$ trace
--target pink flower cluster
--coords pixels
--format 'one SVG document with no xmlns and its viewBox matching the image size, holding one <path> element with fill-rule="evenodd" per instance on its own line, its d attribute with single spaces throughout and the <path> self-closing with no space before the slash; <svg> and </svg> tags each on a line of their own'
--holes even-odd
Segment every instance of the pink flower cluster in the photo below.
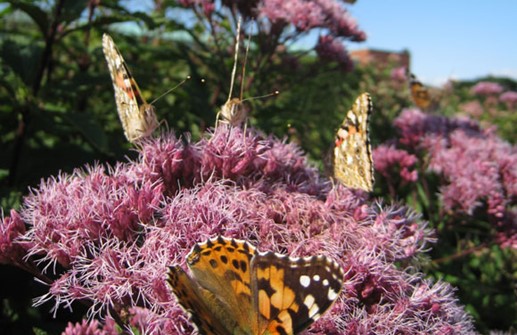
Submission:
<svg viewBox="0 0 517 335">
<path fill-rule="evenodd" d="M 395 148 L 394 146 L 386 145 L 381 145 L 374 149 L 373 154 L 375 170 L 386 178 L 389 178 L 398 175 L 400 176 L 402 182 L 415 182 L 418 178 L 418 172 L 415 170 L 417 161 L 417 157 L 404 150 Z"/>
<path fill-rule="evenodd" d="M 11 209 L 10 216 L 3 218 L 2 223 L 0 226 L 0 264 L 17 264 L 15 265 L 23 264 L 23 258 L 26 253 L 27 246 L 21 243 L 12 243 L 15 241 L 26 232 L 26 227 L 18 212 Z"/>
<path fill-rule="evenodd" d="M 322 55 L 322 59 L 329 61 L 337 61 L 344 69 L 350 69 L 352 63 L 343 44 L 345 40 L 360 42 L 366 40 L 366 34 L 358 26 L 357 22 L 351 17 L 346 9 L 347 1 L 341 0 L 255 0 L 251 1 L 233 0 L 225 0 L 218 2 L 211 0 L 180 0 L 178 4 L 196 11 L 198 20 L 206 20 L 210 22 L 206 26 L 214 26 L 214 12 L 222 13 L 229 10 L 236 16 L 240 14 L 244 19 L 244 26 L 252 20 L 259 26 L 259 31 L 273 38 L 276 42 L 264 44 L 260 47 L 271 49 L 265 53 L 276 51 L 277 47 L 297 40 L 305 35 L 310 31 L 316 29 L 324 30 L 328 33 L 322 41 L 321 37 L 316 49 L 318 55 Z"/>
<path fill-rule="evenodd" d="M 480 102 L 476 100 L 474 100 L 462 104 L 459 106 L 460 110 L 461 110 L 469 116 L 471 117 L 478 118 L 483 115 L 484 111 L 484 109 Z"/>
<path fill-rule="evenodd" d="M 397 140 L 403 145 L 414 149 L 420 147 L 424 139 L 431 137 L 434 138 L 441 138 L 446 137 L 453 130 L 459 129 L 468 133 L 476 134 L 482 132 L 479 124 L 467 118 L 450 118 L 426 114 L 417 109 L 405 109 L 394 121 L 394 125 L 399 131 L 400 136 Z"/>
<path fill-rule="evenodd" d="M 297 146 L 261 135 L 250 129 L 246 132 L 223 125 L 198 142 L 178 139 L 171 134 L 143 143 L 137 160 L 107 168 L 96 166 L 44 181 L 26 197 L 19 212 L 13 211 L 0 222 L 1 259 L 4 263 L 37 262 L 40 280 L 48 284 L 48 292 L 37 299 L 37 305 L 53 300 L 55 314 L 62 307 L 69 307 L 76 301 L 89 302 L 89 315 L 102 317 L 104 324 L 94 321 L 68 325 L 64 334 L 113 335 L 114 320 L 128 320 L 126 325 L 146 334 L 191 334 L 192 328 L 165 281 L 168 266 L 177 263 L 184 265 L 186 255 L 195 243 L 220 234 L 248 240 L 263 251 L 270 250 L 295 256 L 325 254 L 340 262 L 346 270 L 345 286 L 337 304 L 310 329 L 312 334 L 402 333 L 451 334 L 474 334 L 472 322 L 456 301 L 451 287 L 441 282 L 431 283 L 420 274 L 399 267 L 394 263 L 409 264 L 433 242 L 432 232 L 416 213 L 403 206 L 367 202 L 365 198 L 340 185 L 332 185 L 310 166 Z"/>
<path fill-rule="evenodd" d="M 477 124 L 470 120 L 429 115 L 413 109 L 404 111 L 394 122 L 400 133 L 398 144 L 422 159 L 420 166 L 426 161 L 428 170 L 438 174 L 442 179 L 440 190 L 444 210 L 474 217 L 486 216 L 490 222 L 494 223 L 498 234 L 506 234 L 506 245 L 517 244 L 517 222 L 511 212 L 512 208 L 517 204 L 517 149 L 493 134 L 492 130 L 481 130 Z M 383 162 L 388 159 L 381 157 L 380 153 L 387 154 L 380 150 L 375 157 Z M 383 166 L 381 173 L 387 169 Z"/>
<path fill-rule="evenodd" d="M 335 61 L 343 67 L 345 71 L 352 70 L 353 64 L 346 51 L 343 43 L 337 40 L 333 37 L 329 35 L 324 36 L 320 36 L 317 44 L 315 48 L 317 54 L 321 59 L 331 61 Z"/>
<path fill-rule="evenodd" d="M 499 100 L 507 105 L 507 108 L 511 110 L 515 108 L 517 105 L 517 92 L 513 91 L 508 91 L 503 93 L 499 96 Z"/>
<path fill-rule="evenodd" d="M 459 209 L 469 215 L 473 215 L 475 209 L 480 208 L 486 200 L 487 213 L 498 218 L 503 218 L 507 207 L 512 203 L 511 199 L 517 196 L 517 171 L 514 167 L 517 162 L 517 151 L 507 143 L 495 138 L 470 136 L 461 131 L 454 131 L 449 135 L 448 144 L 442 143 L 429 148 L 431 159 L 429 165 L 431 170 L 443 175 L 450 182 L 441 188 L 444 205 L 447 210 Z"/>
<path fill-rule="evenodd" d="M 392 69 L 390 76 L 393 81 L 400 83 L 407 83 L 408 80 L 407 75 L 407 69 L 405 66 L 402 66 Z"/>
<path fill-rule="evenodd" d="M 188 7 L 193 7 L 197 6 L 201 8 L 203 13 L 206 17 L 210 17 L 216 9 L 214 0 L 178 0 L 178 2 L 181 6 Z"/>
<path fill-rule="evenodd" d="M 317 3 L 317 1 L 291 0 L 286 1 L 278 0 L 263 0 L 258 9 L 262 17 L 269 19 L 273 24 L 282 23 L 286 24 L 290 23 L 294 25 L 295 28 L 301 31 L 307 31 L 314 28 L 320 27 L 324 19 L 321 7 Z"/>
<path fill-rule="evenodd" d="M 476 85 L 471 88 L 471 92 L 476 95 L 487 96 L 491 96 L 500 94 L 503 90 L 503 88 L 500 84 L 492 82 L 483 81 L 476 84 Z"/>
<path fill-rule="evenodd" d="M 119 335 L 120 333 L 118 332 L 112 319 L 108 318 L 105 324 L 103 325 L 95 319 L 90 322 L 86 320 L 73 324 L 69 322 L 66 329 L 62 334 L 65 335 Z"/>
<path fill-rule="evenodd" d="M 274 24 L 280 23 L 289 24 L 293 24 L 295 28 L 301 31 L 307 31 L 314 28 L 326 28 L 335 36 L 351 38 L 354 41 L 364 41 L 366 37 L 365 33 L 359 29 L 354 19 L 350 17 L 343 5 L 342 1 L 336 0 L 263 0 L 259 4 L 257 10 L 260 17 L 266 18 Z"/>
</svg>

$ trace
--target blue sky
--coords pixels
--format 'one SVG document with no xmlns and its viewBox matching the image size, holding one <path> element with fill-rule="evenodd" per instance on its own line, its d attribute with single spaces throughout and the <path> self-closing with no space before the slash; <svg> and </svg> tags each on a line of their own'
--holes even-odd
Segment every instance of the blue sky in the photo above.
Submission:
<svg viewBox="0 0 517 335">
<path fill-rule="evenodd" d="M 355 4 L 347 7 L 351 15 L 357 20 L 359 25 L 369 36 L 365 43 L 347 43 L 349 50 L 371 48 L 398 51 L 408 49 L 411 54 L 412 71 L 424 82 L 431 84 L 440 84 L 450 78 L 459 79 L 473 79 L 490 74 L 501 75 L 517 79 L 517 1 L 511 0 L 438 0 L 430 1 L 408 0 L 358 0 Z"/>
</svg>

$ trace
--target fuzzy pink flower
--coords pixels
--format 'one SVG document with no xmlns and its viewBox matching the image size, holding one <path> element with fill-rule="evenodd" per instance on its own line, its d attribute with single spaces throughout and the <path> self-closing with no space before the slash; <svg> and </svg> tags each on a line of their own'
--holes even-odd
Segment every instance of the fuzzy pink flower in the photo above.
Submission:
<svg viewBox="0 0 517 335">
<path fill-rule="evenodd" d="M 44 182 L 26 198 L 24 203 L 25 209 L 21 214 L 24 221 L 33 227 L 24 238 L 32 244 L 29 254 L 44 254 L 44 259 L 67 267 L 83 252 L 84 244 L 90 241 L 100 241 L 107 234 L 124 241 L 130 241 L 135 237 L 132 231 L 139 228 L 139 222 L 148 222 L 152 219 L 153 209 L 161 201 L 163 184 L 151 180 L 137 179 L 135 172 L 119 165 L 108 173 L 100 166 L 89 168 L 86 174 L 82 171 L 76 171 L 72 176 L 62 175 Z"/>
<path fill-rule="evenodd" d="M 366 40 L 366 33 L 358 28 L 357 22 L 353 19 L 340 1 L 332 0 L 316 0 L 315 2 L 321 9 L 325 17 L 325 25 L 333 35 L 340 37 L 346 37 L 351 39 L 352 41 L 361 42 Z"/>
<path fill-rule="evenodd" d="M 433 285 L 405 269 L 396 267 L 394 263 L 409 264 L 434 241 L 432 233 L 416 214 L 404 207 L 368 203 L 365 198 L 340 185 L 333 186 L 309 165 L 298 146 L 260 135 L 250 128 L 246 132 L 223 125 L 197 143 L 178 140 L 175 136 L 166 134 L 143 143 L 137 160 L 106 169 L 97 166 L 46 180 L 25 199 L 19 216 L 28 227 L 22 238 L 30 247 L 27 259 L 38 260 L 41 271 L 48 274 L 48 292 L 36 300 L 36 305 L 52 301 L 54 313 L 76 301 L 89 302 L 89 315 L 106 319 L 104 328 L 97 327 L 97 323 L 84 323 L 67 327 L 66 334 L 111 334 L 114 314 L 124 315 L 125 327 L 130 326 L 145 334 L 189 334 L 193 331 L 187 317 L 177 303 L 165 281 L 168 265 L 185 263 L 185 257 L 195 243 L 220 234 L 247 240 L 263 251 L 270 250 L 297 256 L 325 254 L 340 262 L 347 271 L 345 288 L 340 299 L 311 329 L 318 334 L 355 334 L 354 328 L 374 333 L 389 333 L 394 324 L 409 333 L 428 332 L 438 334 L 440 329 L 453 328 L 464 334 L 473 334 L 473 326 L 463 310 L 456 302 L 449 286 L 439 282 Z"/>
<path fill-rule="evenodd" d="M 414 169 L 417 162 L 417 157 L 404 150 L 397 149 L 393 146 L 381 145 L 374 149 L 373 154 L 375 167 L 375 171 L 387 178 L 394 176 L 398 174 L 403 182 L 415 182 L 418 178 L 418 172 Z M 394 168 L 398 172 L 393 172 Z"/>
<path fill-rule="evenodd" d="M 349 38 L 354 41 L 364 41 L 366 38 L 366 34 L 358 28 L 356 21 L 348 14 L 341 1 L 333 0 L 317 0 L 313 1 L 303 0 L 262 0 L 258 6 L 258 12 L 260 17 L 267 18 L 274 26 L 279 24 L 283 25 L 292 24 L 298 30 L 303 32 L 315 28 L 325 28 L 329 30 L 333 36 Z"/>
<path fill-rule="evenodd" d="M 444 175 L 450 182 L 442 187 L 441 192 L 445 209 L 450 210 L 457 208 L 470 215 L 474 214 L 474 210 L 482 205 L 485 199 L 488 206 L 488 213 L 496 217 L 502 218 L 509 201 L 508 196 L 512 197 L 513 188 L 512 184 L 503 183 L 502 174 L 515 172 L 513 167 L 507 172 L 508 166 L 504 167 L 500 166 L 499 161 L 501 157 L 513 156 L 513 161 L 517 164 L 517 152 L 511 149 L 508 144 L 491 138 L 471 137 L 460 131 L 455 131 L 450 134 L 450 141 L 447 147 L 434 146 L 430 151 L 431 157 L 429 168 Z"/>
<path fill-rule="evenodd" d="M 215 4 L 212 2 L 204 2 L 202 8 L 203 6 L 203 12 L 206 17 L 210 17 L 213 13 L 215 10 Z"/>
<path fill-rule="evenodd" d="M 471 88 L 471 92 L 476 95 L 487 96 L 497 95 L 501 93 L 503 91 L 503 87 L 499 84 L 498 83 L 490 82 L 483 81 L 478 83 Z"/>
<path fill-rule="evenodd" d="M 0 223 L 0 264 L 12 264 L 23 263 L 23 258 L 26 253 L 26 247 L 17 240 L 25 233 L 25 225 L 17 211 L 11 209 L 10 216 L 1 218 Z"/>
<path fill-rule="evenodd" d="M 72 324 L 74 323 L 69 322 L 65 330 L 61 335 L 105 335 L 112 334 L 114 335 L 118 333 L 108 333 L 100 329 L 102 325 L 96 320 L 89 321 L 84 320 L 80 323 Z"/>
<path fill-rule="evenodd" d="M 213 3 L 213 0 L 178 0 L 179 4 L 185 7 L 193 6 L 195 5 L 199 5 L 204 6 Z"/>
<path fill-rule="evenodd" d="M 321 9 L 316 2 L 312 2 L 301 0 L 264 0 L 259 8 L 260 15 L 269 19 L 272 23 L 283 22 L 293 24 L 295 28 L 301 31 L 307 31 L 313 28 L 320 27 L 324 21 L 324 17 Z"/>
<path fill-rule="evenodd" d="M 319 55 L 323 54 L 323 59 L 327 61 L 336 61 L 346 70 L 351 69 L 351 63 L 343 44 L 347 40 L 357 42 L 366 41 L 366 33 L 360 29 L 356 21 L 351 17 L 346 8 L 347 2 L 343 0 L 251 0 L 247 1 L 237 0 L 224 0 L 219 2 L 211 0 L 182 0 L 178 3 L 184 7 L 191 8 L 201 15 L 196 16 L 202 25 L 211 27 L 229 11 L 244 18 L 243 27 L 249 26 L 252 20 L 259 26 L 258 33 L 274 37 L 272 41 L 259 45 L 261 49 L 272 49 L 263 51 L 269 54 L 273 52 L 278 53 L 277 47 L 287 44 L 291 44 L 311 31 L 316 29 L 325 32 L 332 40 L 325 44 L 332 43 L 326 47 L 321 45 L 314 46 Z M 327 49 L 318 51 L 317 47 Z M 263 38 L 258 39 L 265 42 Z"/>
<path fill-rule="evenodd" d="M 456 129 L 461 129 L 466 132 L 471 132 L 475 134 L 480 132 L 479 124 L 471 120 L 464 118 L 455 118 L 451 119 L 441 116 L 425 114 L 417 109 L 406 109 L 393 121 L 400 134 L 399 142 L 404 145 L 417 150 L 422 143 L 422 139 L 430 137 L 434 139 L 442 137 L 447 134 Z"/>
<path fill-rule="evenodd" d="M 407 69 L 405 66 L 401 66 L 391 70 L 391 75 L 390 73 L 391 80 L 392 80 L 399 83 L 407 83 L 408 78 L 407 77 Z"/>
<path fill-rule="evenodd" d="M 517 209 L 512 209 L 506 213 L 505 221 L 501 223 L 502 228 L 497 233 L 495 240 L 500 246 L 504 248 L 508 248 L 517 249 Z"/>
<path fill-rule="evenodd" d="M 459 106 L 460 110 L 461 110 L 469 116 L 471 116 L 475 118 L 479 118 L 484 112 L 484 109 L 480 102 L 476 100 L 464 103 Z"/>
<path fill-rule="evenodd" d="M 62 333 L 62 335 L 118 335 L 119 333 L 113 327 L 107 326 L 103 326 L 96 320 L 88 321 L 83 319 L 82 322 L 73 324 L 69 322 L 66 328 Z M 111 324 L 114 322 L 110 319 L 108 319 L 107 324 Z"/>
<path fill-rule="evenodd" d="M 352 62 L 345 48 L 344 44 L 330 35 L 320 36 L 317 44 L 315 49 L 319 57 L 324 60 L 333 61 L 337 62 L 339 64 L 347 71 L 351 70 L 353 66 Z"/>
<path fill-rule="evenodd" d="M 450 213 L 475 217 L 484 216 L 489 222 L 493 223 L 494 233 L 501 245 L 514 245 L 516 230 L 512 210 L 517 204 L 517 149 L 499 138 L 489 129 L 482 131 L 476 123 L 464 119 L 427 115 L 415 110 L 405 110 L 394 122 L 401 132 L 398 144 L 422 159 L 422 164 L 426 163 L 429 170 L 441 177 L 440 192 L 443 208 Z M 376 165 L 380 173 L 393 178 L 387 171 L 396 163 L 381 159 Z"/>
<path fill-rule="evenodd" d="M 513 110 L 517 105 L 517 92 L 513 91 L 507 91 L 500 95 L 499 98 L 500 101 L 505 103 L 506 104 L 508 109 Z"/>
</svg>

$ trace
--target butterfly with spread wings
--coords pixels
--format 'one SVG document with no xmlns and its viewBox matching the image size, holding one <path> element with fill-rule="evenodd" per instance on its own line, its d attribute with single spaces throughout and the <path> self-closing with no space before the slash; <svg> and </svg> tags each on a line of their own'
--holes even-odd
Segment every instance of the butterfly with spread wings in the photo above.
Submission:
<svg viewBox="0 0 517 335">
<path fill-rule="evenodd" d="M 248 242 L 220 236 L 195 245 L 187 257 L 187 264 L 192 274 L 188 274 L 178 265 L 170 266 L 168 281 L 179 303 L 190 316 L 190 320 L 196 327 L 199 333 L 205 335 L 291 335 L 298 334 L 307 328 L 332 306 L 342 290 L 344 271 L 338 263 L 324 256 L 316 256 L 295 258 L 271 252 L 260 252 Z"/>
</svg>

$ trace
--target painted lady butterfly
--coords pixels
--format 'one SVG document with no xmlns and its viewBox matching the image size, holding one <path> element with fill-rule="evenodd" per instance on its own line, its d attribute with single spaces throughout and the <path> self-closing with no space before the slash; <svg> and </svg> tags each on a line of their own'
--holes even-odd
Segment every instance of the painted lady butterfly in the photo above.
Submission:
<svg viewBox="0 0 517 335">
<path fill-rule="evenodd" d="M 264 334 L 273 335 L 297 334 L 308 327 L 328 309 L 337 298 L 342 288 L 344 271 L 336 262 L 324 256 L 294 258 L 270 252 L 260 252 L 247 242 L 220 236 L 195 245 L 186 260 L 193 276 L 188 275 L 179 265 L 171 266 L 168 280 L 179 303 L 190 315 L 190 319 L 197 327 L 199 334 L 231 335 L 235 334 L 252 335 Z"/>
<path fill-rule="evenodd" d="M 133 143 L 143 138 L 149 137 L 159 125 L 154 108 L 151 104 L 148 104 L 142 95 L 140 90 L 121 54 L 110 36 L 104 33 L 102 42 L 104 55 L 107 61 L 115 93 L 115 98 L 118 112 L 124 131 L 125 135 L 129 142 Z"/>
<path fill-rule="evenodd" d="M 333 173 L 334 177 L 348 187 L 359 188 L 369 192 L 373 191 L 374 177 L 374 171 L 369 134 L 369 122 L 370 116 L 373 110 L 373 105 L 369 93 L 363 93 L 356 98 L 351 110 L 349 110 L 340 128 L 337 132 L 336 137 L 333 158 Z"/>
<path fill-rule="evenodd" d="M 409 85 L 411 96 L 414 103 L 417 107 L 424 111 L 428 110 L 431 106 L 432 102 L 431 96 L 428 88 L 419 81 L 414 74 L 410 74 L 410 78 Z"/>
</svg>

